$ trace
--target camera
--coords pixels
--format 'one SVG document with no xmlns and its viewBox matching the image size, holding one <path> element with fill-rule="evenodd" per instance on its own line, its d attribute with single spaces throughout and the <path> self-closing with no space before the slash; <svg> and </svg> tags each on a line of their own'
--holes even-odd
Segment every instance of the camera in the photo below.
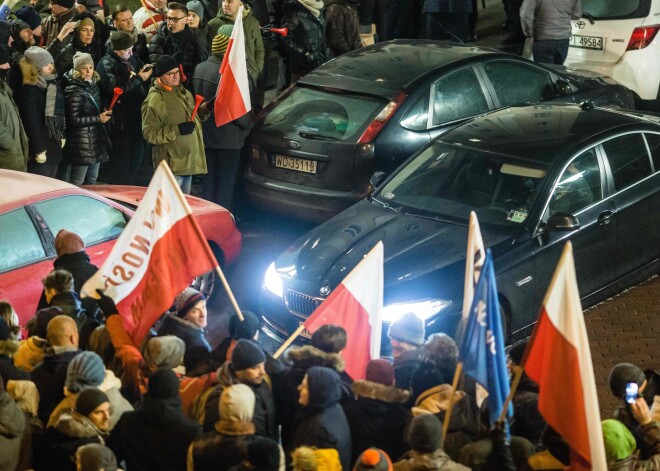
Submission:
<svg viewBox="0 0 660 471">
<path fill-rule="evenodd" d="M 634 382 L 630 382 L 626 384 L 625 395 L 625 401 L 629 404 L 633 404 L 636 400 L 638 397 L 638 390 L 639 388 L 637 383 Z"/>
</svg>

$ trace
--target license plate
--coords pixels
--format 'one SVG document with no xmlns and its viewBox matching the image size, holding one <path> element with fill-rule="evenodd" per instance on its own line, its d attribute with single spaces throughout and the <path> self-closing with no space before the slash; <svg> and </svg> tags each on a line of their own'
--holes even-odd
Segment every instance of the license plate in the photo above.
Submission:
<svg viewBox="0 0 660 471">
<path fill-rule="evenodd" d="M 275 167 L 287 169 L 306 173 L 315 174 L 317 173 L 317 162 L 312 160 L 296 158 L 276 154 L 274 158 L 274 163 Z"/>
<path fill-rule="evenodd" d="M 603 38 L 601 37 L 582 36 L 576 35 L 570 36 L 570 47 L 580 48 L 584 49 L 603 50 Z"/>
</svg>

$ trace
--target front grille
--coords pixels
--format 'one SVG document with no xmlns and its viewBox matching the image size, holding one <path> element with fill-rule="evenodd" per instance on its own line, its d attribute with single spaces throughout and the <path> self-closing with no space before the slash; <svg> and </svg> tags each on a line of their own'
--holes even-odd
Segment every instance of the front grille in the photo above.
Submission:
<svg viewBox="0 0 660 471">
<path fill-rule="evenodd" d="M 289 290 L 287 290 L 285 294 L 285 302 L 288 309 L 292 314 L 306 318 L 320 305 L 323 299 L 317 298 L 297 292 Z"/>
</svg>

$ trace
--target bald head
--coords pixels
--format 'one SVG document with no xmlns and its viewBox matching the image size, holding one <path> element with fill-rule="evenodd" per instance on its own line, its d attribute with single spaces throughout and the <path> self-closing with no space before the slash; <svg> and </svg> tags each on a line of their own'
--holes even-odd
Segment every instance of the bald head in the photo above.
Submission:
<svg viewBox="0 0 660 471">
<path fill-rule="evenodd" d="M 49 321 L 47 328 L 47 339 L 51 346 L 64 347 L 73 347 L 78 348 L 78 343 L 79 339 L 77 326 L 74 320 L 70 317 L 66 315 L 58 315 Z"/>
</svg>

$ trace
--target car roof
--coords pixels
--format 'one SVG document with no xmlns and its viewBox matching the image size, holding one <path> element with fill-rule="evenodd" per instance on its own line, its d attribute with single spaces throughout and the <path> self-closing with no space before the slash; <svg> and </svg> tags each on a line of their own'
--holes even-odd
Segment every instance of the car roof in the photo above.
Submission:
<svg viewBox="0 0 660 471">
<path fill-rule="evenodd" d="M 574 152 L 579 147 L 608 131 L 641 125 L 645 125 L 649 130 L 660 131 L 659 118 L 654 116 L 646 116 L 639 113 L 594 107 L 588 101 L 587 104 L 541 104 L 510 107 L 483 115 L 461 125 L 441 136 L 438 140 L 447 143 L 507 156 L 522 161 L 546 167 L 552 165 L 560 154 Z"/>
<path fill-rule="evenodd" d="M 76 186 L 66 182 L 29 173 L 2 169 L 0 172 L 0 188 L 2 188 L 2 192 L 0 192 L 0 207 L 42 194 L 64 190 L 77 190 Z"/>
<path fill-rule="evenodd" d="M 496 54 L 500 51 L 472 46 L 448 44 L 429 40 L 395 40 L 376 44 L 350 52 L 328 62 L 301 78 L 297 83 L 306 85 L 330 87 L 377 95 L 390 98 L 398 93 L 410 83 L 437 68 L 448 64 L 487 54 Z"/>
</svg>

